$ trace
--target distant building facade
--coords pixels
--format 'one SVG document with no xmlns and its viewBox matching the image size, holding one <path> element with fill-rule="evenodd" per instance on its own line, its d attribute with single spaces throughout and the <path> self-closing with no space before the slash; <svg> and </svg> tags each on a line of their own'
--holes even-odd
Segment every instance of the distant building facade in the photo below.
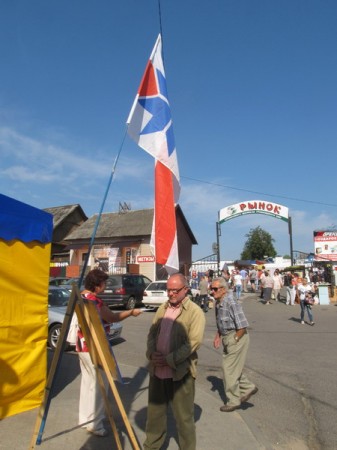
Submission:
<svg viewBox="0 0 337 450">
<path fill-rule="evenodd" d="M 167 277 L 166 270 L 161 266 L 156 264 L 151 251 L 150 243 L 154 209 L 144 209 L 142 210 L 128 210 L 119 212 L 102 214 L 88 262 L 88 269 L 98 267 L 110 274 L 115 273 L 141 273 L 153 280 Z M 75 227 L 62 241 L 63 250 L 67 252 L 67 258 L 72 277 L 80 273 L 88 253 L 92 235 L 98 215 L 94 215 L 80 225 Z M 179 205 L 176 205 L 177 236 L 180 266 L 178 270 L 188 276 L 192 260 L 192 245 L 198 244 Z"/>
</svg>

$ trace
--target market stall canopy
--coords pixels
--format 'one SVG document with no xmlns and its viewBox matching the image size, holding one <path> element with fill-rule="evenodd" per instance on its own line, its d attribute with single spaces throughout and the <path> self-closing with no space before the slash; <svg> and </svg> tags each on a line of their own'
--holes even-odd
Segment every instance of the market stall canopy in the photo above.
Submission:
<svg viewBox="0 0 337 450">
<path fill-rule="evenodd" d="M 246 267 L 251 266 L 256 264 L 256 261 L 254 260 L 237 260 L 233 262 L 236 267 Z"/>
<path fill-rule="evenodd" d="M 43 396 L 46 379 L 47 353 L 48 305 L 48 287 L 51 243 L 53 228 L 53 219 L 51 215 L 36 208 L 0 194 L 0 306 L 1 310 L 0 331 L 0 384 L 1 388 L 0 405 L 0 419 L 40 406 Z"/>
<path fill-rule="evenodd" d="M 49 243 L 52 239 L 53 226 L 52 215 L 45 212 L 1 194 L 0 195 L 0 238 L 9 241 L 15 239 L 25 242 L 38 241 L 42 243 Z"/>
</svg>

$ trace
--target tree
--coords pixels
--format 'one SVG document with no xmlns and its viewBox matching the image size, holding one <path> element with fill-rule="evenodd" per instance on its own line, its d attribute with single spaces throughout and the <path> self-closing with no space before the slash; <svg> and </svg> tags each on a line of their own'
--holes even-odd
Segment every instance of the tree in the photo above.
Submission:
<svg viewBox="0 0 337 450">
<path fill-rule="evenodd" d="M 259 225 L 257 228 L 251 229 L 247 235 L 246 233 L 247 240 L 245 243 L 243 251 L 241 254 L 241 259 L 246 260 L 263 260 L 265 256 L 272 257 L 276 257 L 277 253 L 273 245 L 274 240 L 271 235 L 271 234 L 262 229 Z"/>
</svg>

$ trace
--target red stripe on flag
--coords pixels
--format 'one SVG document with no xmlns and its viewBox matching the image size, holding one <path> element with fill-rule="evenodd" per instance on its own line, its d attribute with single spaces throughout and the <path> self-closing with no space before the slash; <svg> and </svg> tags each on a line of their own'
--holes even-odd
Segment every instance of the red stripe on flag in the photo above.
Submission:
<svg viewBox="0 0 337 450">
<path fill-rule="evenodd" d="M 155 241 L 156 263 L 165 265 L 172 249 L 176 233 L 176 220 L 173 187 L 172 173 L 168 168 L 158 161 L 157 160 L 155 168 Z"/>
<path fill-rule="evenodd" d="M 142 80 L 139 87 L 138 92 L 139 96 L 151 96 L 158 95 L 158 92 L 156 80 L 153 66 L 151 61 L 148 61 Z"/>
</svg>

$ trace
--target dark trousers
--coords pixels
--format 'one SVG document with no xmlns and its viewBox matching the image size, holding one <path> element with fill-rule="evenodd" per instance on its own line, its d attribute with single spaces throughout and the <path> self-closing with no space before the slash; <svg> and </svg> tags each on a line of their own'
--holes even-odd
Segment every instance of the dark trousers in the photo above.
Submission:
<svg viewBox="0 0 337 450">
<path fill-rule="evenodd" d="M 208 311 L 208 295 L 200 295 L 200 305 L 204 311 Z"/>
<path fill-rule="evenodd" d="M 154 376 L 150 376 L 149 387 L 149 394 L 146 429 L 146 439 L 144 443 L 144 450 L 160 450 L 164 443 L 167 431 L 167 418 L 168 406 L 171 405 L 176 424 L 179 441 L 179 448 L 182 450 L 196 450 L 196 435 L 194 419 L 194 411 L 195 379 L 188 373 L 182 380 L 174 381 L 171 379 L 160 379 Z"/>
</svg>

